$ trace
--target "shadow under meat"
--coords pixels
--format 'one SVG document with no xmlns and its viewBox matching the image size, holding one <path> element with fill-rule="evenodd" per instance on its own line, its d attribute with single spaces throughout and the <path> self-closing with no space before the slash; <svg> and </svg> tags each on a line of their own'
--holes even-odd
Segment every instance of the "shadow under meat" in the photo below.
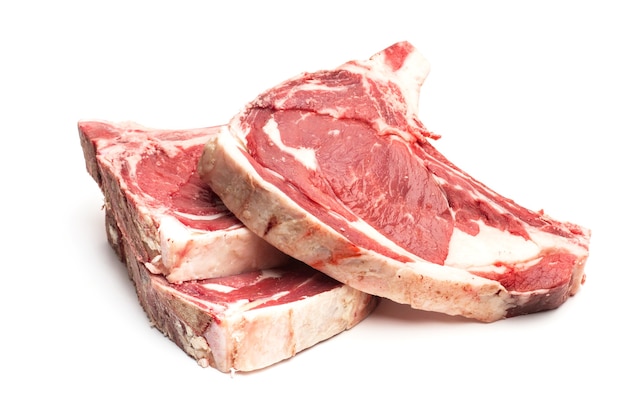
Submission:
<svg viewBox="0 0 626 417">
<path fill-rule="evenodd" d="M 422 323 L 474 323 L 477 321 L 460 316 L 453 316 L 441 313 L 413 309 L 408 305 L 402 304 L 383 298 L 377 308 L 371 316 L 383 320 Z"/>
</svg>

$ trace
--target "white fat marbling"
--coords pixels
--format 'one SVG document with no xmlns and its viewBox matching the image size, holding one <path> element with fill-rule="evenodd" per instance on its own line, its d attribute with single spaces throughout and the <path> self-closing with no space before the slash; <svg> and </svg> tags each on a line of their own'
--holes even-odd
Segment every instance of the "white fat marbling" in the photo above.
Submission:
<svg viewBox="0 0 626 417">
<path fill-rule="evenodd" d="M 310 170 L 317 170 L 319 167 L 316 156 L 315 150 L 309 148 L 301 147 L 296 148 L 285 145 L 282 140 L 281 135 L 276 122 L 274 119 L 270 119 L 263 128 L 263 130 L 271 140 L 273 144 L 277 146 L 282 152 L 292 155 L 295 159 Z"/>
<path fill-rule="evenodd" d="M 448 256 L 445 265 L 464 269 L 489 265 L 500 262 L 507 264 L 518 262 L 534 258 L 539 254 L 540 248 L 535 242 L 486 225 L 479 221 L 480 231 L 475 237 L 455 228 L 450 241 Z"/>
</svg>

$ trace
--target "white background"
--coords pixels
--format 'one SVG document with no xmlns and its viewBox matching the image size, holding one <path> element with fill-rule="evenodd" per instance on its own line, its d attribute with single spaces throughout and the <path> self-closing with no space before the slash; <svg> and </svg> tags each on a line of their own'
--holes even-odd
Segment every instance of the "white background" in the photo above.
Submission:
<svg viewBox="0 0 626 417">
<path fill-rule="evenodd" d="M 3 2 L 0 11 L 1 236 L 3 241 L 1 302 L 0 415 L 244 415 L 375 415 L 564 415 L 625 416 L 624 237 L 625 46 L 624 12 L 618 1 L 432 2 L 368 1 L 320 1 L 308 2 L 225 2 L 41 1 Z M 222 124 L 260 92 L 299 72 L 332 68 L 350 59 L 364 59 L 401 39 L 411 41 L 431 62 L 431 72 L 422 91 L 419 114 L 428 128 L 444 136 L 435 145 L 457 165 L 502 194 L 526 206 L 593 229 L 586 283 L 581 292 L 556 311 L 485 324 L 420 312 L 386 302 L 361 325 L 273 367 L 250 374 L 229 375 L 201 368 L 148 323 L 124 269 L 105 243 L 101 193 L 85 169 L 76 126 L 79 119 L 132 120 L 149 127 L 189 128 Z"/>
</svg>

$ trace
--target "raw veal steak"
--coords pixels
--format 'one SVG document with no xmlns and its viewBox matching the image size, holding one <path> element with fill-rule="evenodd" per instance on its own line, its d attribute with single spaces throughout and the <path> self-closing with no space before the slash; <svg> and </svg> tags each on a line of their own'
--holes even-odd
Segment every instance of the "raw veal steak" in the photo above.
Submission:
<svg viewBox="0 0 626 417">
<path fill-rule="evenodd" d="M 555 308 L 577 292 L 583 280 L 591 231 L 572 223 L 556 221 L 543 213 L 526 209 L 486 187 L 446 159 L 429 141 L 439 137 L 427 131 L 417 117 L 419 90 L 429 71 L 428 63 L 411 44 L 402 41 L 374 55 L 369 60 L 348 62 L 333 70 L 303 73 L 263 93 L 207 142 L 199 167 L 200 175 L 222 199 L 225 205 L 250 229 L 286 253 L 355 288 L 419 308 L 488 321 Z"/>
<path fill-rule="evenodd" d="M 287 268 L 258 271 L 225 277 L 177 283 L 168 282 L 163 275 L 153 274 L 136 257 L 131 246 L 123 238 L 112 213 L 107 210 L 106 222 L 107 236 L 110 244 L 127 267 L 129 275 L 134 283 L 139 300 L 153 325 L 168 337 L 203 367 L 211 366 L 223 372 L 258 370 L 288 358 L 359 323 L 375 308 L 378 299 L 342 284 L 303 264 L 295 262 Z"/>
<path fill-rule="evenodd" d="M 134 123 L 112 123 L 101 121 L 83 121 L 78 124 L 80 137 L 87 168 L 102 190 L 128 243 L 152 272 L 165 275 L 172 282 L 227 275 L 276 266 L 287 261 L 287 257 L 243 226 L 240 221 L 227 210 L 217 196 L 197 176 L 197 163 L 204 144 L 219 128 L 214 127 L 189 130 L 160 130 L 146 128 Z"/>
</svg>

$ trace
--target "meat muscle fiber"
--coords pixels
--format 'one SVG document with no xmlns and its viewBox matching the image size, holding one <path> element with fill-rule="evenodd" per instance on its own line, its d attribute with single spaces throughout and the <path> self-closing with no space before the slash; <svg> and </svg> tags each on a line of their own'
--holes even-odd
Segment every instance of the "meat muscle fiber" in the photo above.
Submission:
<svg viewBox="0 0 626 417">
<path fill-rule="evenodd" d="M 430 69 L 427 61 L 409 42 L 399 42 L 363 61 L 350 61 L 334 69 L 298 75 L 262 93 L 207 142 L 199 162 L 199 175 L 248 228 L 284 252 L 357 289 L 423 309 L 487 321 L 556 308 L 578 291 L 585 277 L 584 268 L 588 256 L 590 231 L 576 224 L 558 221 L 539 211 L 529 210 L 491 190 L 445 158 L 431 143 L 439 137 L 428 131 L 418 118 L 419 91 Z"/>
</svg>

